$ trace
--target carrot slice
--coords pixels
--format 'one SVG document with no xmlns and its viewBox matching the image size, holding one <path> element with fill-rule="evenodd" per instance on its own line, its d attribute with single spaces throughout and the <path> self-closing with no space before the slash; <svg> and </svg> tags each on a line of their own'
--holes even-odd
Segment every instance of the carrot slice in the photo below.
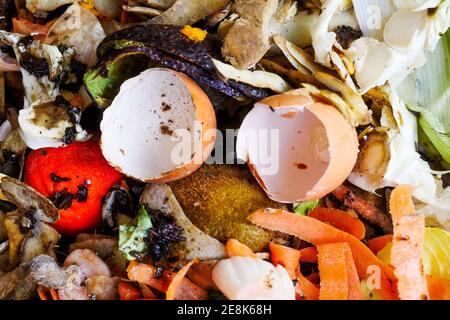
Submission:
<svg viewBox="0 0 450 320">
<path fill-rule="evenodd" d="M 391 265 L 394 266 L 394 272 L 399 281 L 398 285 L 399 289 L 400 298 L 411 299 L 415 298 L 424 299 L 427 294 L 426 278 L 423 273 L 422 262 L 422 255 L 424 243 L 425 222 L 425 218 L 421 215 L 416 214 L 410 186 L 403 185 L 397 187 L 391 192 L 389 206 L 394 226 L 394 232 L 391 253 Z M 414 295 L 413 291 L 417 292 Z"/>
<path fill-rule="evenodd" d="M 281 265 L 286 269 L 291 278 L 291 279 L 295 279 L 299 268 L 300 251 L 286 246 L 280 245 L 273 243 L 269 244 L 271 262 L 276 266 Z"/>
<path fill-rule="evenodd" d="M 320 276 L 319 272 L 314 272 L 312 273 L 306 277 L 307 280 L 316 285 L 319 286 L 320 282 Z"/>
<path fill-rule="evenodd" d="M 413 201 L 412 200 L 412 192 L 410 186 L 403 185 L 395 188 L 391 193 L 389 203 L 390 212 L 393 220 L 393 224 L 397 223 L 400 218 L 406 215 L 415 215 L 416 213 Z"/>
<path fill-rule="evenodd" d="M 256 255 L 249 247 L 235 239 L 229 239 L 226 244 L 226 250 L 228 257 L 240 256 L 241 257 L 247 257 L 256 258 Z"/>
<path fill-rule="evenodd" d="M 60 300 L 59 295 L 57 290 L 53 288 L 52 287 L 49 291 L 51 296 L 53 300 Z"/>
<path fill-rule="evenodd" d="M 166 292 L 167 289 L 174 275 L 170 272 L 164 271 L 161 278 L 157 279 L 157 271 L 155 267 L 147 264 L 139 263 L 135 261 L 131 261 L 127 269 L 128 279 L 141 283 L 145 284 L 161 292 Z"/>
<path fill-rule="evenodd" d="M 351 250 L 348 244 L 344 242 L 344 251 L 347 271 L 348 291 L 348 296 L 349 300 L 362 300 L 363 298 L 361 290 L 360 280 L 356 268 Z"/>
<path fill-rule="evenodd" d="M 416 214 L 411 193 L 411 188 L 408 186 L 398 186 L 391 193 L 389 204 L 394 226 L 394 233 L 391 254 L 391 264 L 394 268 L 394 273 L 398 280 L 397 285 L 400 299 L 405 300 L 423 300 L 428 299 L 428 289 L 425 275 L 423 274 L 422 257 L 425 233 L 425 216 Z"/>
<path fill-rule="evenodd" d="M 131 261 L 127 269 L 128 279 L 144 284 L 160 292 L 166 293 L 176 274 L 173 272 L 167 271 L 163 271 L 162 275 L 159 280 L 156 276 L 156 268 L 150 265 Z M 196 300 L 207 299 L 208 293 L 188 279 L 183 277 L 180 284 L 177 289 L 177 299 L 182 300 Z"/>
<path fill-rule="evenodd" d="M 347 242 L 350 246 L 358 273 L 361 278 L 365 278 L 371 275 L 369 272 L 375 266 L 379 268 L 381 279 L 381 287 L 376 291 L 386 299 L 395 299 L 396 297 L 392 284 L 396 279 L 391 268 L 386 265 L 373 254 L 367 246 L 353 236 L 322 222 L 310 217 L 302 216 L 278 209 L 260 209 L 249 216 L 248 220 L 259 226 L 271 230 L 285 233 L 296 236 L 304 240 L 317 246 L 326 244 L 342 242 Z"/>
<path fill-rule="evenodd" d="M 450 280 L 448 279 L 432 277 L 433 276 L 427 276 L 427 280 L 429 295 L 430 300 L 450 300 Z"/>
<path fill-rule="evenodd" d="M 310 212 L 308 216 L 329 224 L 336 228 L 346 232 L 353 235 L 358 239 L 364 239 L 366 232 L 364 224 L 358 219 L 353 217 L 346 213 L 340 210 L 318 207 Z"/>
<path fill-rule="evenodd" d="M 210 289 L 218 290 L 218 289 L 214 282 L 212 278 L 212 272 L 218 260 L 212 260 L 208 261 L 201 261 L 191 266 L 186 276 L 197 285 L 206 290 L 212 290 Z"/>
<path fill-rule="evenodd" d="M 334 243 L 332 244 L 326 244 L 318 247 L 318 265 L 321 278 L 320 295 L 320 300 L 360 300 L 362 296 L 361 294 L 359 278 L 356 269 L 352 256 L 350 246 L 346 243 Z"/>
<path fill-rule="evenodd" d="M 45 301 L 49 300 L 48 293 L 48 292 L 47 288 L 41 287 L 39 286 L 37 289 L 38 297 L 39 295 L 40 300 Z"/>
<path fill-rule="evenodd" d="M 297 282 L 295 287 L 296 291 L 296 300 L 319 300 L 319 288 L 316 287 L 311 281 L 306 278 L 300 273 L 298 273 L 297 276 Z"/>
<path fill-rule="evenodd" d="M 198 262 L 198 259 L 196 259 L 191 261 L 181 268 L 176 274 L 170 284 L 167 290 L 166 295 L 166 300 L 176 300 L 176 297 L 177 291 L 186 275 L 192 265 Z"/>
<path fill-rule="evenodd" d="M 315 263 L 317 263 L 317 248 L 315 247 L 306 247 L 308 248 L 301 249 L 300 252 L 300 262 Z"/>
<path fill-rule="evenodd" d="M 156 295 L 155 295 L 150 287 L 146 285 L 141 283 L 142 284 L 139 284 L 141 292 L 142 292 L 143 299 L 154 300 L 158 299 L 157 298 Z"/>
<path fill-rule="evenodd" d="M 387 244 L 391 243 L 393 238 L 392 234 L 388 234 L 388 235 L 381 236 L 371 239 L 367 241 L 367 244 L 370 249 L 374 254 L 378 254 L 382 249 L 384 249 Z"/>
<path fill-rule="evenodd" d="M 142 294 L 140 290 L 137 287 L 130 283 L 125 281 L 121 281 L 118 286 L 118 289 L 120 300 L 137 300 L 141 298 L 142 298 Z"/>
</svg>

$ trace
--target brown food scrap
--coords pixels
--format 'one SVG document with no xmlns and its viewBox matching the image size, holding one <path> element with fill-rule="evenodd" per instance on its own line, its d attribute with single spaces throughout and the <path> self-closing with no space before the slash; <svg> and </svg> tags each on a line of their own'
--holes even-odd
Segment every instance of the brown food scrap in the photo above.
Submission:
<svg viewBox="0 0 450 320">
<path fill-rule="evenodd" d="M 355 193 L 345 186 L 341 186 L 331 193 L 347 207 L 348 207 L 354 210 L 362 217 L 373 224 L 378 226 L 382 228 L 386 233 L 393 233 L 392 219 L 386 214 L 363 198 L 355 194 Z"/>
<path fill-rule="evenodd" d="M 270 48 L 269 33 L 270 22 L 277 9 L 278 0 L 237 0 L 233 8 L 233 12 L 237 13 L 240 17 L 230 29 L 224 40 L 222 51 L 223 57 L 238 69 L 248 69 L 254 67 L 259 60 L 263 57 Z"/>
<path fill-rule="evenodd" d="M 343 25 L 337 27 L 335 33 L 336 31 L 337 39 L 338 43 L 345 49 L 349 48 L 352 42 L 362 37 L 363 35 L 361 31 L 353 29 L 352 27 Z"/>
<path fill-rule="evenodd" d="M 172 7 L 171 7 L 161 15 L 151 20 L 152 23 L 175 25 L 191 25 L 206 17 L 223 9 L 229 4 L 229 0 L 177 0 Z"/>
</svg>

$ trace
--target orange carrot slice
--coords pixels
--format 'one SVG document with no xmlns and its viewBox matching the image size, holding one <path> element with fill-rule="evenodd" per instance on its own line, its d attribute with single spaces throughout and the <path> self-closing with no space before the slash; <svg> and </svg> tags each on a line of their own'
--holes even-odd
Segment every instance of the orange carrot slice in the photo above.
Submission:
<svg viewBox="0 0 450 320">
<path fill-rule="evenodd" d="M 298 215 L 285 211 L 277 209 L 260 209 L 249 216 L 248 219 L 255 224 L 259 226 L 270 230 L 277 231 L 296 236 L 304 240 L 317 246 L 326 244 L 342 242 L 347 242 L 350 246 L 358 273 L 361 278 L 366 278 L 374 266 L 379 268 L 380 274 L 381 287 L 376 291 L 386 299 L 396 299 L 395 289 L 392 285 L 395 281 L 395 277 L 391 268 L 387 266 L 372 253 L 369 248 L 356 238 L 349 234 L 317 220 L 313 218 Z"/>
<path fill-rule="evenodd" d="M 300 251 L 286 246 L 280 245 L 273 243 L 269 244 L 271 262 L 276 266 L 281 265 L 286 269 L 291 278 L 291 279 L 295 279 L 299 268 Z"/>
<path fill-rule="evenodd" d="M 59 295 L 57 290 L 53 288 L 52 287 L 49 291 L 51 296 L 53 300 L 60 300 Z"/>
<path fill-rule="evenodd" d="M 315 263 L 317 263 L 317 248 L 315 247 L 306 247 L 308 248 L 301 249 L 300 252 L 300 262 Z"/>
<path fill-rule="evenodd" d="M 318 246 L 318 266 L 321 279 L 320 292 L 320 300 L 357 300 L 361 299 L 359 279 L 352 256 L 350 246 L 346 243 L 334 243 Z"/>
<path fill-rule="evenodd" d="M 49 300 L 48 294 L 48 290 L 46 288 L 42 287 L 39 286 L 37 289 L 38 297 L 39 295 L 40 300 L 45 301 Z"/>
<path fill-rule="evenodd" d="M 432 300 L 450 300 L 450 280 L 448 279 L 432 277 L 433 276 L 429 276 L 428 275 L 427 280 L 429 295 L 429 299 Z"/>
<path fill-rule="evenodd" d="M 416 213 L 413 201 L 412 200 L 411 187 L 403 185 L 404 186 L 399 186 L 394 189 L 391 193 L 389 201 L 389 207 L 392 218 L 394 224 L 398 223 L 398 220 L 402 217 L 406 215 L 415 215 Z"/>
<path fill-rule="evenodd" d="M 57 289 L 52 288 L 48 288 L 40 286 L 38 286 L 37 291 L 39 298 L 44 301 L 49 300 L 60 300 L 59 297 Z"/>
<path fill-rule="evenodd" d="M 163 271 L 161 278 L 156 278 L 156 268 L 150 265 L 131 261 L 127 269 L 128 279 L 147 285 L 152 288 L 163 293 L 166 293 L 175 276 L 175 273 L 168 271 Z M 184 277 L 177 291 L 177 299 L 183 300 L 186 299 L 198 300 L 203 299 L 207 299 L 208 293 L 188 279 Z"/>
<path fill-rule="evenodd" d="M 300 273 L 298 273 L 297 276 L 297 282 L 295 287 L 296 291 L 296 300 L 319 300 L 319 288 L 318 288 L 310 281 L 306 278 Z"/>
<path fill-rule="evenodd" d="M 344 251 L 347 271 L 348 291 L 348 296 L 349 300 L 362 300 L 363 298 L 361 290 L 360 281 L 356 268 L 351 250 L 348 244 L 344 242 Z"/>
<path fill-rule="evenodd" d="M 177 295 L 177 291 L 186 275 L 192 265 L 198 262 L 198 259 L 196 259 L 191 261 L 181 268 L 176 274 L 170 284 L 167 290 L 166 295 L 166 300 L 176 300 Z"/>
<path fill-rule="evenodd" d="M 201 261 L 191 266 L 187 274 L 188 278 L 197 285 L 206 290 L 212 290 L 210 289 L 218 290 L 218 289 L 214 282 L 212 278 L 212 272 L 218 260 L 211 260 L 209 261 Z"/>
<path fill-rule="evenodd" d="M 308 216 L 329 224 L 336 228 L 346 232 L 353 235 L 358 239 L 364 239 L 366 232 L 364 224 L 358 219 L 353 217 L 346 213 L 340 210 L 318 207 L 313 210 Z"/>
<path fill-rule="evenodd" d="M 150 287 L 144 284 L 140 283 L 139 285 L 142 293 L 143 299 L 156 300 L 157 298 L 156 296 Z"/>
<path fill-rule="evenodd" d="M 380 251 L 386 247 L 386 245 L 392 242 L 393 236 L 390 234 L 386 235 L 373 238 L 367 241 L 367 244 L 370 249 L 374 254 L 378 254 Z"/>
<path fill-rule="evenodd" d="M 131 261 L 127 269 L 128 279 L 131 280 L 145 284 L 161 292 L 166 292 L 169 285 L 173 278 L 174 274 L 166 271 L 164 271 L 160 279 L 157 278 L 157 271 L 155 267 L 147 264 L 139 263 L 135 261 Z"/>
<path fill-rule="evenodd" d="M 312 273 L 306 277 L 307 280 L 316 285 L 319 286 L 320 282 L 320 276 L 319 272 L 315 272 L 313 273 Z"/>
<path fill-rule="evenodd" d="M 391 252 L 391 264 L 394 268 L 394 273 L 398 280 L 397 285 L 400 299 L 405 300 L 423 300 L 428 299 L 428 289 L 425 275 L 423 274 L 422 257 L 425 233 L 425 219 L 423 215 L 416 215 L 411 193 L 411 188 L 408 186 L 399 186 L 392 191 L 390 196 L 389 205 L 393 221 L 394 229 L 394 233 Z"/>
<path fill-rule="evenodd" d="M 228 257 L 240 256 L 241 257 L 247 257 L 256 258 L 256 255 L 249 247 L 235 239 L 229 239 L 226 244 L 226 250 Z"/>
<path fill-rule="evenodd" d="M 125 281 L 121 281 L 118 286 L 118 289 L 120 300 L 137 300 L 143 297 L 141 290 L 131 283 Z"/>
</svg>

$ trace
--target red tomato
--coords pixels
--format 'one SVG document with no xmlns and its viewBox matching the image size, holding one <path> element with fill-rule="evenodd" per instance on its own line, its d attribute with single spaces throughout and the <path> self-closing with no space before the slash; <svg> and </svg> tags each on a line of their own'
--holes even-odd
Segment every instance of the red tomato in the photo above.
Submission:
<svg viewBox="0 0 450 320">
<path fill-rule="evenodd" d="M 121 281 L 119 284 L 118 289 L 120 300 L 139 300 L 142 298 L 142 294 L 140 290 L 137 287 L 130 283 L 125 281 Z"/>
<path fill-rule="evenodd" d="M 101 222 L 101 213 L 102 199 L 113 185 L 120 182 L 123 176 L 106 162 L 103 156 L 98 142 L 92 140 L 85 142 L 78 142 L 62 148 L 46 148 L 32 151 L 27 159 L 25 169 L 25 182 L 42 194 L 52 199 L 58 194 L 65 193 L 73 196 L 71 205 L 66 209 L 59 209 L 60 219 L 53 225 L 61 234 L 72 235 L 95 228 Z M 86 199 L 82 197 L 86 192 L 83 186 L 88 189 Z"/>
</svg>

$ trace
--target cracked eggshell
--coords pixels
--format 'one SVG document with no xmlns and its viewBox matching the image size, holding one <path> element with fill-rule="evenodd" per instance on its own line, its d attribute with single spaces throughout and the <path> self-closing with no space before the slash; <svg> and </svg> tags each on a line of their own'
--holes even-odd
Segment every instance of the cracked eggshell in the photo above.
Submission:
<svg viewBox="0 0 450 320">
<path fill-rule="evenodd" d="M 101 126 L 102 135 L 101 146 L 103 154 L 110 164 L 127 176 L 146 182 L 171 182 L 182 178 L 192 173 L 202 165 L 213 149 L 216 135 L 216 120 L 213 107 L 209 99 L 199 86 L 183 74 L 167 69 L 156 68 L 146 70 L 136 77 L 128 80 L 122 85 L 120 91 L 109 108 L 105 111 Z"/>
<path fill-rule="evenodd" d="M 356 162 L 358 151 L 358 140 L 356 131 L 334 107 L 318 102 L 307 96 L 282 94 L 267 98 L 257 103 L 244 120 L 239 132 L 237 142 L 237 157 L 247 162 L 253 174 L 271 199 L 278 202 L 289 203 L 319 199 L 335 189 L 345 181 L 351 172 Z"/>
</svg>

